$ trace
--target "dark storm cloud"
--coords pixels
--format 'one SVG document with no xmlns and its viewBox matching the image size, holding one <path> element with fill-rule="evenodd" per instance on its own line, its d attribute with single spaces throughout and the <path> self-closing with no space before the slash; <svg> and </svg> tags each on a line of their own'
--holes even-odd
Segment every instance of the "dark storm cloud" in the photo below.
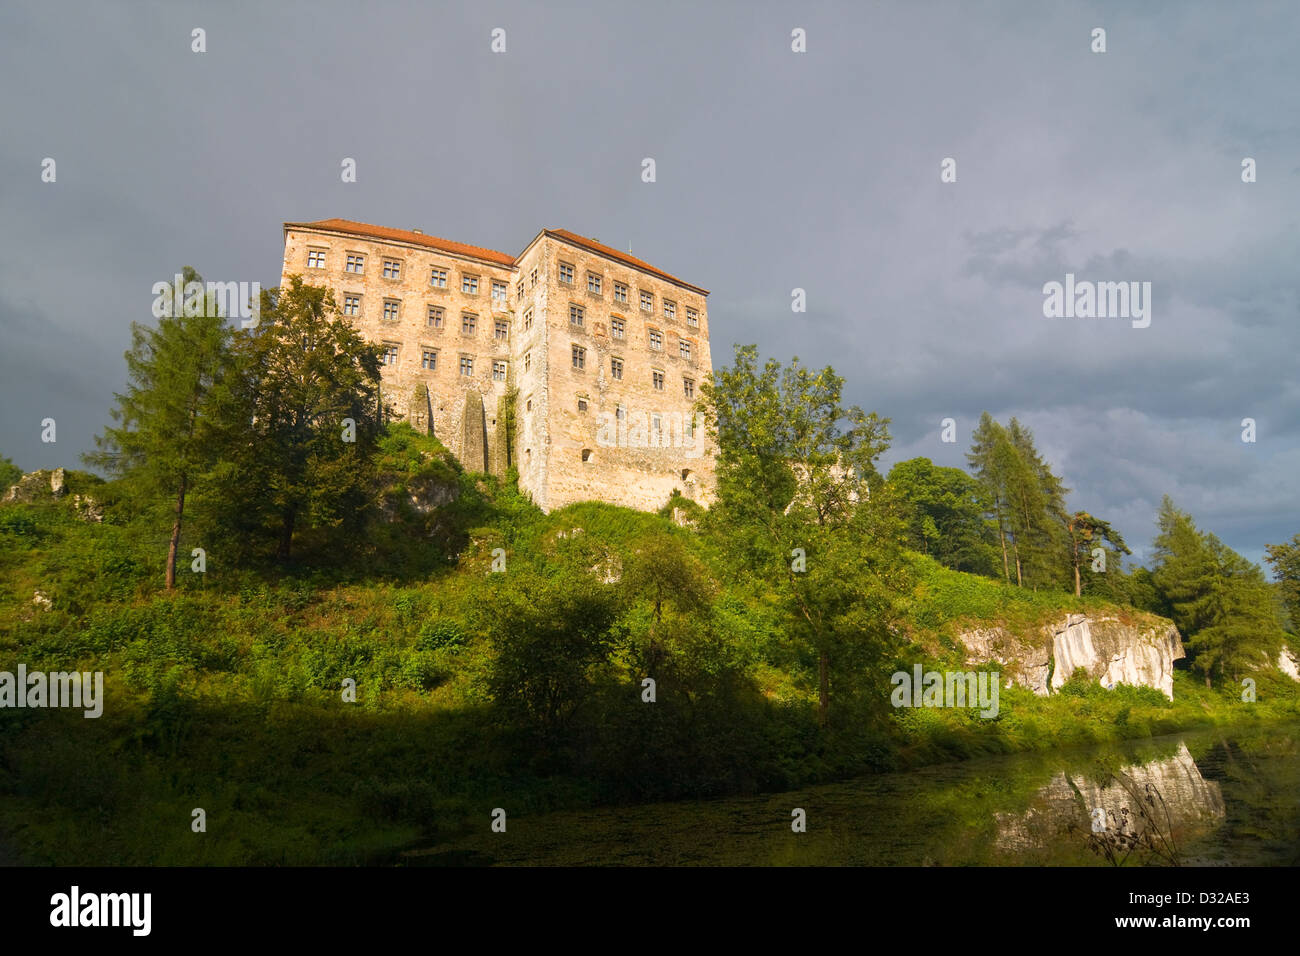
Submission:
<svg viewBox="0 0 1300 956">
<path fill-rule="evenodd" d="M 1149 542 L 1153 512 L 1164 492 L 1249 557 L 1300 529 L 1300 393 L 1293 370 L 1300 343 L 1300 165 L 1300 75 L 1293 49 L 1300 13 L 1293 4 L 521 4 L 308 4 L 7 4 L 0 12 L 0 112 L 0 333 L 3 337 L 0 449 L 27 468 L 72 464 L 106 420 L 133 320 L 148 320 L 152 284 L 191 263 L 212 280 L 279 281 L 283 222 L 336 216 L 408 228 L 513 252 L 548 225 L 592 235 L 709 289 L 715 365 L 730 361 L 732 343 L 758 342 L 764 354 L 835 366 L 847 379 L 848 400 L 894 418 L 891 462 L 919 454 L 958 465 L 980 411 L 1025 420 L 1075 492 L 1070 503 L 1116 520 L 1136 547 Z M 1090 280 L 1152 282 L 1152 326 L 1134 330 L 1125 319 L 1044 319 L 1042 286 L 1071 272 Z M 39 443 L 39 419 L 60 418 L 58 446 Z M 958 420 L 959 444 L 938 442 L 943 417 Z M 508 53 L 489 53 L 489 30 L 507 29 Z M 1089 53 L 1090 30 L 1108 29 L 1108 53 Z M 789 52 L 792 27 L 808 30 L 808 53 Z M 1240 183 L 1242 157 L 1258 160 L 1259 182 Z M 1239 441 L 1242 417 L 1259 421 L 1257 444 Z M 958 182 L 939 183 L 939 161 L 957 159 Z M 655 157 L 659 182 L 640 183 L 640 160 Z M 58 183 L 39 182 L 44 156 L 58 160 Z M 358 160 L 358 183 L 340 183 L 342 158 Z M 808 312 L 790 313 L 792 288 L 807 290 Z M 208 53 L 190 52 L 192 28 L 206 29 Z"/>
</svg>

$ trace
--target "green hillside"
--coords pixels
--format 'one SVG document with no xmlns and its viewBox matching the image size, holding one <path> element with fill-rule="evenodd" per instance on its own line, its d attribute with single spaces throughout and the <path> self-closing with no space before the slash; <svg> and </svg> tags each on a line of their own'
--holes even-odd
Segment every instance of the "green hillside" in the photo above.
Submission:
<svg viewBox="0 0 1300 956">
<path fill-rule="evenodd" d="M 892 664 L 837 677 L 832 724 L 818 728 L 816 661 L 782 630 L 773 593 L 758 580 L 733 577 L 725 552 L 733 543 L 659 515 L 595 504 L 578 504 L 544 516 L 507 483 L 465 474 L 433 441 L 398 429 L 382 447 L 384 518 L 330 563 L 299 567 L 230 563 L 214 548 L 201 575 L 182 565 L 173 594 L 157 590 L 165 543 L 155 521 L 116 508 L 114 487 L 72 472 L 68 484 L 106 507 L 104 521 L 89 520 L 70 495 L 0 505 L 0 669 L 104 671 L 107 702 L 98 720 L 63 710 L 0 711 L 0 842 L 31 863 L 348 863 L 390 861 L 402 847 L 437 845 L 504 805 L 515 815 L 561 808 L 778 790 L 870 772 L 976 755 L 1154 735 L 1192 726 L 1255 723 L 1300 715 L 1296 684 L 1261 672 L 1258 704 L 1243 707 L 1234 693 L 1179 674 L 1174 704 L 1148 689 L 1072 684 L 1050 699 L 1004 689 L 997 719 L 981 719 L 972 710 L 894 709 L 888 705 L 890 671 L 917 663 L 958 663 L 952 636 L 970 624 L 1031 630 L 1068 612 L 1140 614 L 1096 599 L 1017 588 L 908 556 L 915 579 Z M 194 807 L 207 813 L 205 839 L 189 831 Z M 654 704 L 641 697 L 647 673 L 657 680 Z M 343 700 L 347 679 L 355 681 L 355 703 Z M 199 547 L 197 529 L 183 548 Z"/>
</svg>

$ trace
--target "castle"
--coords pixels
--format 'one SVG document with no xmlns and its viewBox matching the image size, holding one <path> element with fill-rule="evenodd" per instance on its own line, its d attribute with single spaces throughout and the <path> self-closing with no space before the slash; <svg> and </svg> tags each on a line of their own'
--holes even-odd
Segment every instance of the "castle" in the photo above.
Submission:
<svg viewBox="0 0 1300 956">
<path fill-rule="evenodd" d="M 674 490 L 707 505 L 714 489 L 714 451 L 695 412 L 700 386 L 711 370 L 706 291 L 597 241 L 561 229 L 544 229 L 516 256 L 409 231 L 334 219 L 307 223 L 284 223 L 283 285 L 292 274 L 332 291 L 343 317 L 383 350 L 381 394 L 390 414 L 437 438 L 470 470 L 501 474 L 514 464 L 521 488 L 545 511 L 593 499 L 648 511 L 663 507 Z"/>
</svg>

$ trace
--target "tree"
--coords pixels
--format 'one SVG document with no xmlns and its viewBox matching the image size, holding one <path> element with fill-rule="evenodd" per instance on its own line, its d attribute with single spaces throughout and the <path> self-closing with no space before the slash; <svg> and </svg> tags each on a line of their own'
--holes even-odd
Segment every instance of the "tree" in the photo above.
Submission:
<svg viewBox="0 0 1300 956">
<path fill-rule="evenodd" d="M 1292 630 L 1300 629 L 1300 534 L 1296 534 L 1288 543 L 1266 546 L 1266 559 L 1272 567 L 1277 578 L 1282 601 L 1287 613 Z"/>
<path fill-rule="evenodd" d="M 704 565 L 687 551 L 678 535 L 659 530 L 645 537 L 624 563 L 620 586 L 625 596 L 650 602 L 651 608 L 650 625 L 640 663 L 650 672 L 656 672 L 664 656 L 661 635 L 666 614 L 679 618 L 706 610 L 713 596 L 714 586 Z"/>
<path fill-rule="evenodd" d="M 1155 539 L 1153 580 L 1170 606 L 1175 623 L 1188 638 L 1187 647 L 1194 666 L 1203 673 L 1206 685 L 1211 687 L 1213 675 L 1236 679 L 1243 670 L 1266 666 L 1275 660 L 1283 639 L 1262 571 L 1210 534 L 1199 532 L 1190 516 L 1176 508 L 1168 496 L 1164 497 L 1158 516 L 1159 533 Z"/>
<path fill-rule="evenodd" d="M 528 568 L 490 577 L 503 579 L 488 610 L 488 633 L 495 655 L 488 677 L 488 690 L 507 716 L 534 727 L 545 740 L 552 741 L 566 728 L 589 687 L 591 670 L 607 661 L 612 641 L 610 631 L 618 614 L 615 588 L 597 580 L 591 575 L 567 566 L 550 575 Z"/>
<path fill-rule="evenodd" d="M 796 357 L 785 369 L 773 358 L 760 369 L 756 346 L 737 347 L 734 366 L 721 369 L 702 386 L 703 406 L 717 457 L 718 495 L 708 519 L 727 540 L 736 573 L 756 574 L 768 582 L 795 638 L 816 655 L 819 723 L 829 724 L 833 663 L 840 662 L 847 684 L 851 674 L 884 657 L 893 640 L 890 625 L 897 616 L 896 601 L 908 587 L 898 549 L 901 527 L 886 509 L 869 506 L 870 489 L 881 485 L 875 462 L 888 446 L 888 420 L 839 404 L 843 381 L 830 367 L 817 372 L 801 366 Z"/>
<path fill-rule="evenodd" d="M 1034 447 L 1032 432 L 1014 418 L 1003 428 L 985 411 L 973 436 L 972 448 L 966 457 L 985 492 L 993 518 L 996 522 L 1003 554 L 1004 578 L 1010 581 L 1010 563 L 1014 561 L 1017 586 L 1064 584 L 1063 560 L 1066 549 L 1064 496 L 1068 491 Z"/>
<path fill-rule="evenodd" d="M 915 458 L 894 465 L 887 477 L 887 483 L 895 492 L 906 528 L 906 544 L 912 549 L 933 557 L 945 566 L 967 572 L 995 575 L 994 527 L 983 517 L 989 507 L 984 491 L 979 482 L 961 469 L 935 466 L 928 458 Z"/>
<path fill-rule="evenodd" d="M 222 443 L 217 440 L 224 408 L 229 404 L 233 375 L 230 328 L 220 315 L 213 296 L 182 303 L 164 302 L 166 313 L 154 328 L 132 322 L 132 347 L 125 354 L 129 378 L 125 393 L 115 394 L 116 406 L 111 413 L 118 426 L 109 426 L 96 440 L 98 451 L 83 455 L 83 460 L 121 478 L 127 494 L 145 502 L 167 497 L 172 503 L 171 530 L 165 573 L 165 588 L 174 589 L 176 562 L 188 495 L 216 461 Z M 195 270 L 185 266 L 183 283 L 203 282 Z"/>
<path fill-rule="evenodd" d="M 1070 546 L 1070 554 L 1074 577 L 1075 597 L 1082 596 L 1081 566 L 1090 560 L 1094 548 L 1108 546 L 1107 550 L 1112 553 L 1132 554 L 1118 532 L 1107 522 L 1084 511 L 1078 511 L 1068 518 L 1067 524 Z M 1113 570 L 1118 573 L 1122 569 L 1117 566 Z"/>
<path fill-rule="evenodd" d="M 1064 585 L 1064 557 L 1068 548 L 1066 529 L 1068 519 L 1064 498 L 1069 491 L 1036 449 L 1031 431 L 1013 416 L 1006 429 L 1007 438 L 1015 453 L 1010 482 L 1009 496 L 1016 505 L 1014 509 L 1018 565 L 1022 557 L 1026 570 L 1025 576 L 1034 587 Z"/>
<path fill-rule="evenodd" d="M 243 529 L 274 533 L 278 560 L 291 559 L 295 532 L 304 529 L 360 529 L 368 509 L 374 469 L 373 457 L 381 424 L 379 400 L 380 351 L 340 317 L 330 291 L 303 283 L 300 276 L 291 276 L 288 288 L 264 291 L 260 325 L 235 341 L 242 390 L 238 414 L 232 422 L 243 436 L 223 470 L 223 515 Z"/>
<path fill-rule="evenodd" d="M 6 456 L 0 456 L 0 491 L 6 491 L 13 485 L 20 481 L 24 474 L 21 468 L 16 465 Z"/>
<path fill-rule="evenodd" d="M 996 525 L 1002 557 L 1005 581 L 1010 582 L 1009 559 L 1007 541 L 1009 504 L 1007 497 L 1009 458 L 1008 450 L 1009 444 L 1003 428 L 985 410 L 972 437 L 972 447 L 966 458 L 984 492 L 987 511 Z"/>
</svg>

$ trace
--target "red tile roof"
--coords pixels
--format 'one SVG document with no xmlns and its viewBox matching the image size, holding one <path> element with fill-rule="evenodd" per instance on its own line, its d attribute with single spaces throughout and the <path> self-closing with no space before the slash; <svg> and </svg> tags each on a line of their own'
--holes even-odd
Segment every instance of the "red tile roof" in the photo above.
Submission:
<svg viewBox="0 0 1300 956">
<path fill-rule="evenodd" d="M 623 263 L 676 284 L 707 295 L 708 291 L 677 278 L 628 254 L 602 244 L 594 240 L 563 229 L 546 229 L 546 233 L 586 249 Z"/>
<path fill-rule="evenodd" d="M 411 231 L 367 224 L 341 219 L 329 219 L 306 223 L 285 223 L 285 228 L 304 227 L 340 232 L 360 236 L 405 242 L 425 246 L 450 253 L 471 257 L 513 268 L 515 261 L 514 257 L 497 251 L 461 243 Z"/>
<path fill-rule="evenodd" d="M 344 233 L 364 237 L 397 241 L 420 245 L 446 252 L 475 258 L 513 268 L 517 260 L 512 256 L 497 251 L 456 242 L 420 233 L 340 219 L 327 219 L 308 223 L 284 223 L 285 228 L 310 228 Z M 601 255 L 707 296 L 709 291 L 679 279 L 639 259 L 591 239 L 563 229 L 545 229 L 545 234 Z"/>
</svg>

